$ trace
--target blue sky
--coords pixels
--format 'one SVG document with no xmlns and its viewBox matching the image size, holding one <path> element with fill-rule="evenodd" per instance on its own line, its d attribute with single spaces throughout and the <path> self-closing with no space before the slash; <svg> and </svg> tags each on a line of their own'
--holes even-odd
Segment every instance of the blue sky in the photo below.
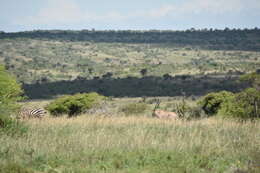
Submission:
<svg viewBox="0 0 260 173">
<path fill-rule="evenodd" d="M 223 28 L 227 27 L 232 28 L 252 28 L 256 27 L 260 28 L 260 0 L 132 0 L 128 1 L 120 0 L 1 0 L 0 13 L 0 31 L 11 32 L 41 29 L 69 29 L 73 30 L 90 29 L 94 28 L 98 30 L 106 30 L 110 29 L 121 30 L 127 29 L 142 30 L 156 29 L 165 30 L 169 29 L 174 30 L 182 30 L 192 28 Z"/>
</svg>

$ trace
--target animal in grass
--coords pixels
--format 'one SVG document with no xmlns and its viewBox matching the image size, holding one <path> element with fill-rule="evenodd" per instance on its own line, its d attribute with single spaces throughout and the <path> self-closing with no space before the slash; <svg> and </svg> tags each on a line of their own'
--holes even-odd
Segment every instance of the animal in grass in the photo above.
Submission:
<svg viewBox="0 0 260 173">
<path fill-rule="evenodd" d="M 18 113 L 18 118 L 22 119 L 33 118 L 41 118 L 48 112 L 41 108 L 22 108 Z"/>
<path fill-rule="evenodd" d="M 160 119 L 175 119 L 179 118 L 178 114 L 174 113 L 176 112 L 172 112 L 161 110 L 158 109 L 158 108 L 160 104 L 160 100 L 158 99 L 154 109 L 153 112 L 152 116 Z"/>
</svg>

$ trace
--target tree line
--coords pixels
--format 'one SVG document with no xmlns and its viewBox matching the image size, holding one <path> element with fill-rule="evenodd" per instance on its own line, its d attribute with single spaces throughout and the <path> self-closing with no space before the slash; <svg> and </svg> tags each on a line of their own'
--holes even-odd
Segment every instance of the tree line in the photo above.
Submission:
<svg viewBox="0 0 260 173">
<path fill-rule="evenodd" d="M 189 96 L 201 96 L 206 94 L 210 92 L 214 92 L 224 90 L 230 91 L 237 92 L 241 90 L 247 86 L 247 85 L 237 82 L 238 77 L 226 76 L 227 77 L 215 76 L 193 76 L 187 75 L 171 77 L 164 75 L 163 77 L 147 76 L 140 78 L 136 77 L 118 78 L 111 78 L 99 77 L 92 79 L 78 78 L 74 80 L 68 81 L 44 82 L 39 82 L 32 84 L 24 84 L 23 87 L 26 96 L 27 96 L 31 99 L 52 98 L 59 95 L 92 92 L 96 92 L 101 94 L 105 96 L 120 97 L 137 97 L 148 96 L 152 97 L 157 96 L 182 96 L 182 92 L 184 92 Z"/>
<path fill-rule="evenodd" d="M 0 32 L 0 39 L 26 38 L 39 39 L 45 39 L 70 41 L 109 42 L 132 43 L 156 43 L 160 44 L 162 43 L 171 45 L 182 46 L 192 46 L 200 48 L 210 49 L 217 50 L 249 50 L 260 51 L 260 39 L 255 39 L 260 37 L 260 28 L 248 29 L 231 29 L 227 28 L 223 30 L 213 29 L 205 29 L 199 30 L 191 29 L 183 31 L 163 30 L 149 30 L 145 31 L 139 30 L 105 30 L 101 31 L 91 30 L 83 30 L 79 31 L 67 30 L 40 30 L 28 31 L 12 33 Z"/>
</svg>

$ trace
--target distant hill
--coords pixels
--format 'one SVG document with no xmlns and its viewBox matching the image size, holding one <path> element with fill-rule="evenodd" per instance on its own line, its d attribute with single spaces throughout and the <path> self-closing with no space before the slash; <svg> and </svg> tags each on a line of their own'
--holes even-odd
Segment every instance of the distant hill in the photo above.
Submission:
<svg viewBox="0 0 260 173">
<path fill-rule="evenodd" d="M 118 95 L 123 96 L 132 95 L 136 96 L 147 93 L 146 95 L 175 95 L 180 92 L 181 87 L 189 90 L 189 95 L 203 93 L 220 89 L 233 90 L 239 90 L 235 79 L 241 74 L 257 70 L 260 66 L 260 29 L 256 29 L 234 30 L 209 30 L 165 31 L 97 31 L 92 30 L 74 31 L 62 31 L 58 30 L 42 31 L 44 30 L 12 33 L 0 32 L 0 64 L 4 64 L 9 71 L 16 75 L 19 81 L 23 83 L 28 92 L 34 92 L 29 94 L 33 98 L 37 98 L 37 87 L 43 91 L 47 91 L 50 97 L 52 93 L 57 94 L 88 91 L 100 91 L 107 95 Z M 137 92 L 138 87 L 156 85 L 155 89 L 152 86 L 148 92 L 143 87 L 141 92 Z M 198 84 L 198 78 L 201 81 L 199 87 L 196 87 L 196 91 L 188 88 Z M 126 87 L 120 90 L 112 91 L 117 85 Z M 213 81 L 223 81 L 233 79 L 228 82 L 217 83 Z M 87 87 L 89 82 L 95 88 Z M 211 79 L 204 80 L 203 76 L 207 76 Z M 73 86 L 73 89 L 66 88 L 66 86 Z M 177 84 L 173 81 L 180 78 Z M 59 92 L 54 88 L 57 84 Z M 43 97 L 44 93 L 40 93 L 39 97 Z M 185 82 L 187 77 L 192 80 Z M 130 81 L 132 85 L 127 85 Z M 179 86 L 177 91 L 175 86 Z M 133 92 L 124 92 L 124 90 Z M 140 84 L 144 81 L 144 85 Z"/>
<path fill-rule="evenodd" d="M 249 50 L 260 51 L 260 29 L 257 28 L 253 29 L 246 29 L 242 30 L 238 29 L 231 29 L 226 28 L 225 30 L 216 30 L 210 29 L 198 30 L 192 29 L 184 31 L 164 31 L 157 30 L 141 31 L 125 30 L 119 31 L 109 30 L 105 31 L 85 30 L 80 31 L 62 30 L 41 30 L 21 32 L 14 33 L 10 33 L 0 32 L 0 39 L 9 38 L 20 38 L 43 39 L 59 40 L 74 41 L 86 41 L 115 43 L 164 43 L 173 44 L 177 46 L 193 46 L 202 48 L 206 49 L 223 50 Z"/>
</svg>

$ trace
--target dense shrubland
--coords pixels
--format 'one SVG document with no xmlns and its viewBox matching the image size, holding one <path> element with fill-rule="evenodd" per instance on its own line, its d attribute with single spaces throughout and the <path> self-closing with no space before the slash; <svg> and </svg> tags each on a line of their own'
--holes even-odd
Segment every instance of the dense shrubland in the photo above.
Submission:
<svg viewBox="0 0 260 173">
<path fill-rule="evenodd" d="M 34 99 L 45 98 L 49 99 L 59 95 L 73 94 L 83 92 L 87 93 L 90 92 L 96 92 L 106 96 L 121 97 L 138 97 L 145 96 L 149 97 L 164 96 L 169 96 L 173 97 L 182 95 L 183 90 L 187 96 L 201 96 L 213 91 L 217 91 L 226 90 L 230 91 L 237 92 L 247 86 L 246 84 L 240 84 L 236 82 L 238 78 L 237 76 L 230 76 L 224 77 L 221 75 L 217 75 L 213 76 L 209 75 L 193 76 L 188 76 L 176 76 L 166 80 L 161 77 L 155 77 L 149 76 L 141 78 L 135 77 L 122 78 L 114 79 L 115 78 L 109 79 L 100 78 L 88 80 L 82 79 L 84 80 L 60 81 L 50 83 L 32 84 L 27 84 L 23 85 L 24 90 L 28 97 Z"/>
</svg>

